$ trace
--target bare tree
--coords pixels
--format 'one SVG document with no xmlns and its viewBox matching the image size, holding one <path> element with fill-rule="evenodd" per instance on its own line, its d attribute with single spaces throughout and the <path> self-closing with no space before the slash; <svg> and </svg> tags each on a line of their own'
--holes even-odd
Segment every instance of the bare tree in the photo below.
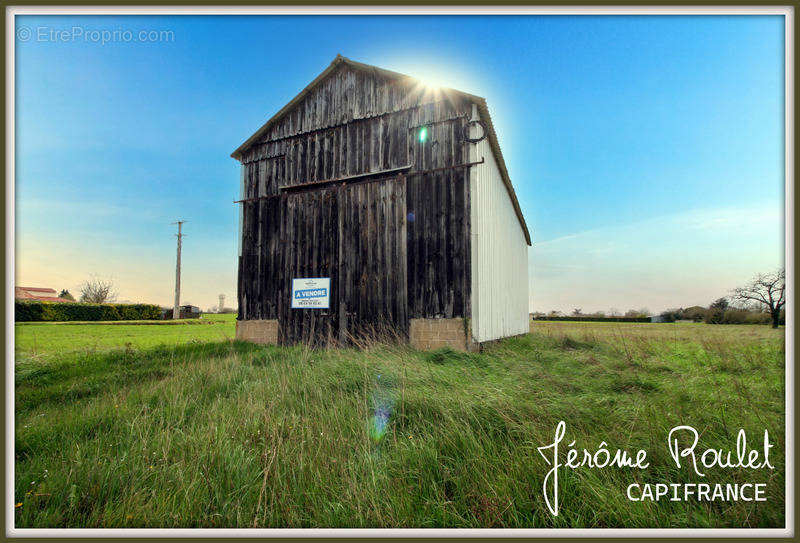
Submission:
<svg viewBox="0 0 800 543">
<path fill-rule="evenodd" d="M 104 280 L 96 277 L 92 277 L 80 286 L 81 297 L 80 295 L 80 301 L 86 303 L 95 303 L 99 304 L 112 302 L 116 299 L 117 293 L 114 289 L 114 283 L 110 280 Z"/>
<path fill-rule="evenodd" d="M 731 294 L 733 298 L 744 303 L 755 302 L 763 306 L 771 315 L 773 328 L 778 328 L 781 311 L 785 304 L 785 270 L 782 268 L 774 273 L 759 274 L 745 286 L 734 289 Z"/>
</svg>

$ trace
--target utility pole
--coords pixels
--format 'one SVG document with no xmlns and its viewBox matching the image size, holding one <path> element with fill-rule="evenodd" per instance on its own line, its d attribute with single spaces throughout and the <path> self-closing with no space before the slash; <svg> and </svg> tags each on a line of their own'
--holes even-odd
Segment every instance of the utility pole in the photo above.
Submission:
<svg viewBox="0 0 800 543">
<path fill-rule="evenodd" d="M 173 319 L 180 319 L 180 289 L 181 267 L 181 249 L 183 233 L 182 232 L 182 224 L 188 221 L 184 220 L 180 220 L 173 224 L 178 224 L 177 245 L 177 257 L 176 272 L 175 295 L 173 313 Z"/>
</svg>

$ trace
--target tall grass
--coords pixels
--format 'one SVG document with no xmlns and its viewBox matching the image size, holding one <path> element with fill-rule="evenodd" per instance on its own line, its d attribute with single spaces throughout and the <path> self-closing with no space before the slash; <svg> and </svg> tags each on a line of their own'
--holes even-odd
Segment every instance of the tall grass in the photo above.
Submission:
<svg viewBox="0 0 800 543">
<path fill-rule="evenodd" d="M 424 354 L 406 347 L 364 343 L 359 350 L 264 347 L 232 342 L 74 353 L 56 359 L 19 357 L 16 376 L 16 523 L 17 527 L 697 527 L 782 526 L 784 521 L 784 426 L 782 334 L 740 336 L 722 337 L 698 329 L 639 333 L 633 328 L 584 327 L 571 323 L 550 323 L 526 336 L 501 341 L 474 355 L 444 350 Z M 766 427 L 772 436 L 774 470 L 712 470 L 707 479 L 716 482 L 767 482 L 767 503 L 628 502 L 624 491 L 631 482 L 699 482 L 688 469 L 675 469 L 666 450 L 666 432 L 678 424 L 690 424 L 702 432 L 703 447 L 734 449 L 737 429 L 744 428 L 756 443 Z M 541 484 L 548 467 L 536 449 L 551 442 L 559 420 L 567 421 L 566 443 L 574 439 L 578 447 L 596 448 L 602 440 L 614 448 L 647 449 L 652 468 L 642 472 L 579 469 L 562 474 L 560 515 L 554 518 L 545 507 Z"/>
</svg>

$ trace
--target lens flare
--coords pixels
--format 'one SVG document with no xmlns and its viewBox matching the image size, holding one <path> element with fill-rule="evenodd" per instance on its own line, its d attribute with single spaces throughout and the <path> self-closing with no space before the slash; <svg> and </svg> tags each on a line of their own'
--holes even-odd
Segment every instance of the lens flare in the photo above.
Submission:
<svg viewBox="0 0 800 543">
<path fill-rule="evenodd" d="M 371 435 L 374 441 L 380 441 L 386 433 L 391 413 L 391 405 L 375 407 L 371 427 Z"/>
<path fill-rule="evenodd" d="M 390 391 L 386 390 L 380 380 L 381 376 L 379 373 L 377 379 L 378 383 L 376 389 L 372 395 L 373 414 L 370 421 L 369 428 L 369 433 L 375 443 L 380 442 L 386 434 L 388 429 L 392 411 L 394 404 L 394 398 Z"/>
<path fill-rule="evenodd" d="M 427 139 L 428 135 L 428 127 L 424 126 L 420 128 L 419 133 L 419 141 L 424 143 Z"/>
</svg>

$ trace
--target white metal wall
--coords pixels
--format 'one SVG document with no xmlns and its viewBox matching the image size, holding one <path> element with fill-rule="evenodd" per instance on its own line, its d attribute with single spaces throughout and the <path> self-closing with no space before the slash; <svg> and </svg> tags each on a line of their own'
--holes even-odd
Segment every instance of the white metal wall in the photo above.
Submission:
<svg viewBox="0 0 800 543">
<path fill-rule="evenodd" d="M 528 295 L 528 247 L 520 224 L 505 186 L 487 138 L 470 146 L 470 162 L 485 159 L 484 163 L 470 168 L 471 246 L 472 333 L 475 341 L 482 342 L 529 332 Z M 477 107 L 473 105 L 472 120 L 479 119 Z M 472 138 L 479 134 L 480 128 L 473 126 Z"/>
</svg>

